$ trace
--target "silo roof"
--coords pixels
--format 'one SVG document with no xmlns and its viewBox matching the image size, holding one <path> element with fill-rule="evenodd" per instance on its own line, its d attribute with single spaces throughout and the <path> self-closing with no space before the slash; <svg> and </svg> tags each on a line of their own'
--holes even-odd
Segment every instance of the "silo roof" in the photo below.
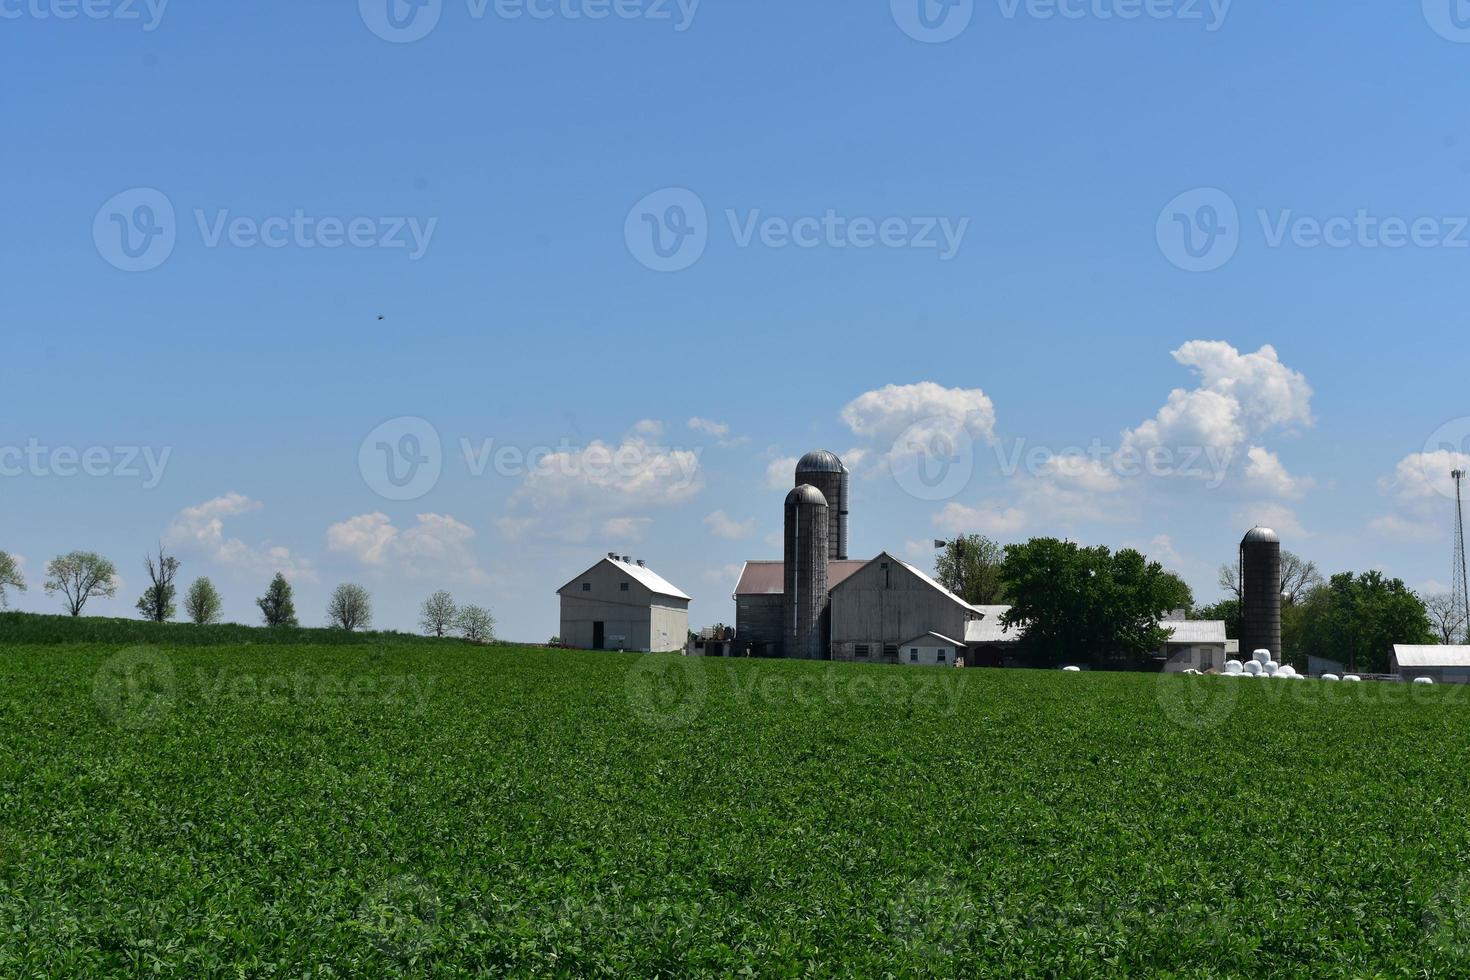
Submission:
<svg viewBox="0 0 1470 980">
<path fill-rule="evenodd" d="M 814 472 L 833 473 L 841 473 L 845 471 L 845 467 L 839 457 L 827 450 L 815 450 L 804 455 L 799 461 L 796 468 L 797 474 Z"/>
<path fill-rule="evenodd" d="M 828 502 L 823 494 L 815 487 L 808 484 L 804 484 L 795 488 L 788 493 L 786 500 L 787 505 L 795 503 L 799 504 L 827 506 Z"/>
<path fill-rule="evenodd" d="M 1254 528 L 1246 534 L 1243 543 L 1280 543 L 1280 538 L 1278 534 L 1270 528 L 1258 526 Z"/>
</svg>

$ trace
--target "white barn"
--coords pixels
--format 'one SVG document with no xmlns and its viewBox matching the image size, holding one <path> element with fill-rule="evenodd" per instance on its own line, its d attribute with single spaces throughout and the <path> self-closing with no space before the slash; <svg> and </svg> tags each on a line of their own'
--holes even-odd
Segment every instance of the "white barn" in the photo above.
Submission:
<svg viewBox="0 0 1470 980">
<path fill-rule="evenodd" d="M 1408 682 L 1420 678 L 1428 678 L 1437 683 L 1470 683 L 1470 646 L 1458 645 L 1424 646 L 1418 645 L 1395 645 L 1391 665 L 1391 673 L 1398 675 Z"/>
<path fill-rule="evenodd" d="M 641 562 L 611 554 L 557 590 L 560 597 L 560 641 L 563 646 L 582 649 L 671 652 L 683 649 L 687 641 L 690 597 Z"/>
</svg>

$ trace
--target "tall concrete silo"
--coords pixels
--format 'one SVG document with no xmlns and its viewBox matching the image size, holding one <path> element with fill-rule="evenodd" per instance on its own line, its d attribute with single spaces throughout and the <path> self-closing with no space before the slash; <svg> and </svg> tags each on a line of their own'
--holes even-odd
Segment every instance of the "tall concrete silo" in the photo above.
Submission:
<svg viewBox="0 0 1470 980">
<path fill-rule="evenodd" d="M 1242 597 L 1240 646 L 1242 655 L 1247 658 L 1258 649 L 1267 649 L 1278 662 L 1282 657 L 1281 638 L 1282 572 L 1280 537 L 1273 530 L 1258 526 L 1247 533 L 1240 547 L 1240 570 L 1242 578 Z"/>
<path fill-rule="evenodd" d="M 828 563 L 829 506 L 822 492 L 809 484 L 793 488 L 786 498 L 784 516 L 784 584 L 783 611 L 784 657 L 803 659 L 826 659 L 824 620 L 828 603 Z"/>
<path fill-rule="evenodd" d="M 829 505 L 828 556 L 830 560 L 846 560 L 848 556 L 848 507 L 850 483 L 850 473 L 838 456 L 824 449 L 806 453 L 798 463 L 795 474 L 795 487 L 810 485 L 819 490 Z"/>
</svg>

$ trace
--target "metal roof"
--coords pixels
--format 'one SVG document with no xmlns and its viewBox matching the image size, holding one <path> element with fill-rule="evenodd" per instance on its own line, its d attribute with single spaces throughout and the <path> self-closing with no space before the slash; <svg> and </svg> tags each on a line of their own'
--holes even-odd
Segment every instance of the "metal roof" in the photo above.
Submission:
<svg viewBox="0 0 1470 980">
<path fill-rule="evenodd" d="M 983 619 L 966 623 L 966 643 L 972 644 L 1017 642 L 1020 638 L 1020 628 L 1007 629 L 1002 626 L 1001 619 L 1012 607 L 1008 605 L 986 605 L 975 607 L 983 613 Z"/>
<path fill-rule="evenodd" d="M 916 566 L 890 555 L 885 552 L 881 557 L 886 556 L 902 565 L 926 583 L 955 602 L 974 612 L 981 612 L 980 608 L 968 603 L 955 593 L 946 588 L 936 580 Z"/>
<path fill-rule="evenodd" d="M 1395 645 L 1394 649 L 1395 659 L 1400 668 L 1407 667 L 1416 668 L 1439 667 L 1470 667 L 1470 646 L 1458 645 L 1451 646 L 1403 645 Z"/>
<path fill-rule="evenodd" d="M 1272 543 L 1280 543 L 1280 536 L 1273 530 L 1267 527 L 1257 526 L 1247 533 L 1242 543 L 1255 543 L 1259 542 Z"/>
<path fill-rule="evenodd" d="M 745 563 L 735 590 L 734 595 L 780 595 L 784 593 L 784 560 L 752 560 Z M 828 562 L 828 585 L 829 589 L 839 584 L 867 564 L 869 560 L 836 560 Z"/>
<path fill-rule="evenodd" d="M 844 472 L 845 467 L 838 456 L 826 450 L 815 450 L 804 455 L 798 462 L 796 469 L 797 474 L 812 472 L 822 472 L 839 473 Z"/>
<path fill-rule="evenodd" d="M 611 565 L 620 572 L 629 576 L 656 594 L 688 601 L 692 598 L 646 566 L 641 566 L 635 563 L 618 561 L 605 557 L 557 591 L 561 592 L 579 581 L 594 569 L 605 563 Z"/>
<path fill-rule="evenodd" d="M 949 646 L 961 647 L 966 646 L 963 642 L 956 640 L 934 631 L 929 631 L 919 636 L 903 642 L 900 646 L 905 647 L 922 645 L 931 640 L 937 640 Z"/>
<path fill-rule="evenodd" d="M 829 504 L 819 489 L 808 484 L 803 484 L 796 487 L 789 492 L 785 501 L 788 506 L 794 503 L 800 505 L 812 505 L 825 507 Z"/>
<path fill-rule="evenodd" d="M 1226 625 L 1224 621 L 1204 621 L 1189 620 L 1185 621 L 1171 621 L 1160 624 L 1171 633 L 1168 643 L 1175 644 L 1227 644 Z"/>
</svg>

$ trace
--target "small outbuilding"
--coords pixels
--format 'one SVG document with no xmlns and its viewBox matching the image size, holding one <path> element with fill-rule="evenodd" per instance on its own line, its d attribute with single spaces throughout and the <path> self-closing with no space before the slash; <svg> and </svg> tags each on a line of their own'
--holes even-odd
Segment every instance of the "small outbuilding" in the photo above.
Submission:
<svg viewBox="0 0 1470 980">
<path fill-rule="evenodd" d="M 566 648 L 652 652 L 671 652 L 683 649 L 688 637 L 690 597 L 640 561 L 611 553 L 558 590 L 561 601 L 560 642 Z"/>
<path fill-rule="evenodd" d="M 1460 645 L 1395 645 L 1391 665 L 1391 672 L 1406 681 L 1428 678 L 1437 683 L 1470 683 L 1470 646 Z"/>
</svg>

